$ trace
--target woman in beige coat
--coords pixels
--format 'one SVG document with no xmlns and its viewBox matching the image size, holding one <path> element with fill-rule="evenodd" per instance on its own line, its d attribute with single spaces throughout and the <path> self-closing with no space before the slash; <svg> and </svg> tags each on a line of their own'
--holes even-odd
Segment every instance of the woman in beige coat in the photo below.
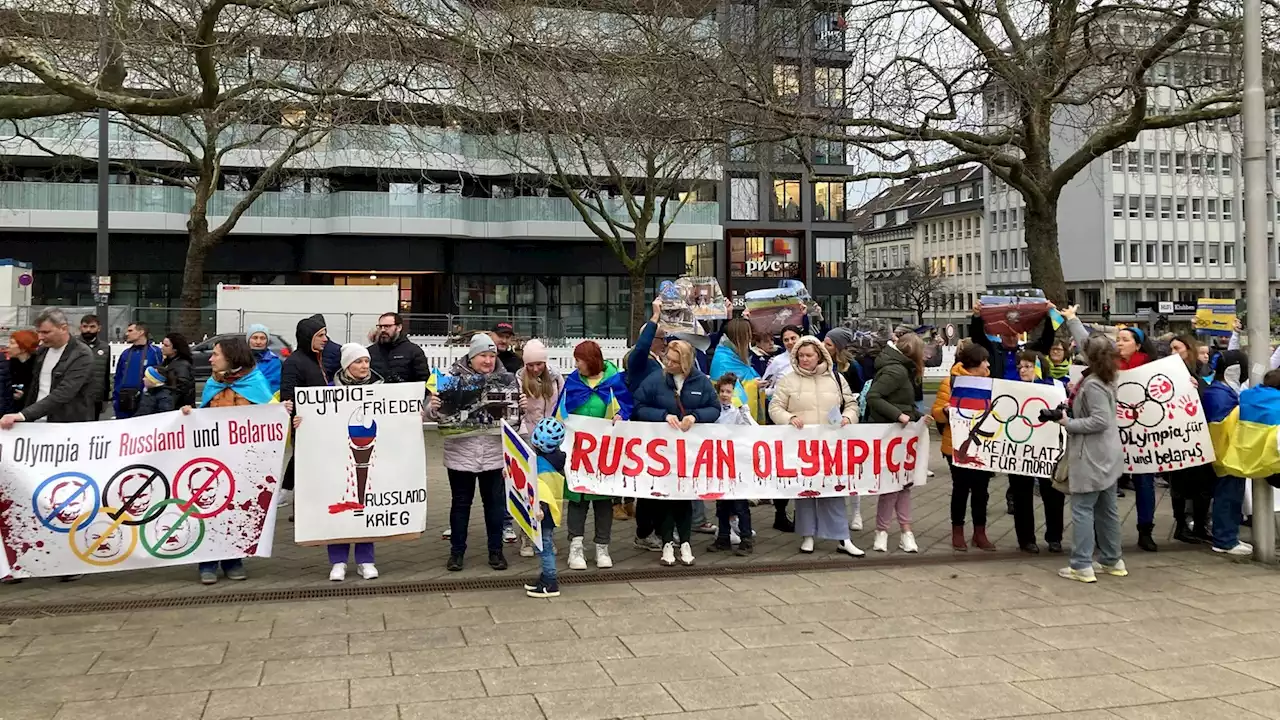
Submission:
<svg viewBox="0 0 1280 720">
<path fill-rule="evenodd" d="M 775 424 L 792 426 L 798 429 L 808 426 L 835 425 L 844 426 L 857 422 L 858 405 L 846 381 L 832 370 L 832 359 L 820 340 L 812 336 L 804 336 L 791 349 L 793 371 L 779 380 L 769 405 L 769 414 Z M 813 498 L 798 498 L 795 502 L 795 532 L 802 536 L 801 552 L 814 553 L 815 536 L 838 542 L 837 551 L 855 557 L 862 557 L 865 553 L 851 542 L 843 496 Z"/>
</svg>

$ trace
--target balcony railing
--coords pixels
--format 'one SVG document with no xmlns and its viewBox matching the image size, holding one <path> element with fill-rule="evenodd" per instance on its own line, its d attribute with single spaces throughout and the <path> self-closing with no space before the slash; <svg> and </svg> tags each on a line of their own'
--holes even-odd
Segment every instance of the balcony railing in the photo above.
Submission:
<svg viewBox="0 0 1280 720">
<path fill-rule="evenodd" d="M 359 191 L 345 191 L 330 193 L 266 192 L 252 203 L 244 217 L 320 220 L 334 218 L 400 218 L 450 220 L 481 223 L 547 222 L 582 223 L 581 218 L 569 199 L 552 197 L 480 198 L 449 194 L 419 194 Z M 92 212 L 97 210 L 97 189 L 95 184 L 2 182 L 0 186 L 0 212 L 31 211 Z M 185 188 L 171 186 L 111 185 L 108 193 L 111 212 L 188 214 L 194 195 Z M 714 202 L 688 202 L 674 219 L 677 225 L 719 225 L 718 204 Z M 226 216 L 245 193 L 236 191 L 219 191 L 210 200 L 209 215 Z M 630 219 L 622 200 L 611 200 L 606 203 L 615 218 L 629 223 Z"/>
</svg>

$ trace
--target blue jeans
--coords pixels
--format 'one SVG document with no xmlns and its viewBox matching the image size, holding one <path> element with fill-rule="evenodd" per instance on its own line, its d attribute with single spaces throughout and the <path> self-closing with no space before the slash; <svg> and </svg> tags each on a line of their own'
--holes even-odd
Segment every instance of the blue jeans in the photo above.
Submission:
<svg viewBox="0 0 1280 720">
<path fill-rule="evenodd" d="M 694 528 L 701 525 L 707 521 L 705 502 L 696 499 L 693 504 L 691 523 Z"/>
<path fill-rule="evenodd" d="M 1140 529 L 1144 526 L 1150 526 L 1154 524 L 1154 516 L 1156 504 L 1155 493 L 1155 479 L 1153 474 L 1135 474 L 1131 476 L 1134 484 L 1136 499 L 1137 522 Z"/>
<path fill-rule="evenodd" d="M 1221 476 L 1216 484 L 1212 506 L 1212 523 L 1213 547 L 1228 551 L 1239 543 L 1239 527 L 1241 519 L 1245 488 L 1245 479 L 1231 476 Z"/>
<path fill-rule="evenodd" d="M 220 564 L 225 573 L 243 566 L 243 559 L 233 559 L 231 560 L 215 561 L 203 562 L 199 563 L 199 572 L 202 574 L 206 572 L 212 572 L 216 574 Z"/>
<path fill-rule="evenodd" d="M 1070 496 L 1073 525 L 1073 539 L 1070 566 L 1077 571 L 1092 567 L 1096 532 L 1100 561 L 1105 565 L 1115 565 L 1121 558 L 1121 528 L 1117 505 L 1117 488 L 1115 484 L 1105 490 L 1087 493 L 1074 493 Z"/>
<path fill-rule="evenodd" d="M 555 527 L 548 512 L 546 514 L 541 524 L 542 547 L 538 554 L 541 564 L 541 581 L 548 584 L 553 584 L 557 581 L 556 558 L 555 549 L 553 543 L 553 534 Z"/>
</svg>

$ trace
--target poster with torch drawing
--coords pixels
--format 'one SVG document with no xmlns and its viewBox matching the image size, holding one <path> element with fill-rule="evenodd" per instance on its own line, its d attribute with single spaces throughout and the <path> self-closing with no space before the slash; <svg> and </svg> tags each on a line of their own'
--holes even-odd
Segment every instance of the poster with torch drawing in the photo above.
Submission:
<svg viewBox="0 0 1280 720">
<path fill-rule="evenodd" d="M 427 501 L 426 488 L 426 463 L 422 425 L 424 386 L 423 382 L 356 386 L 298 388 L 295 395 L 295 414 L 303 419 L 295 434 L 295 541 L 302 545 L 415 538 L 425 530 Z"/>
</svg>

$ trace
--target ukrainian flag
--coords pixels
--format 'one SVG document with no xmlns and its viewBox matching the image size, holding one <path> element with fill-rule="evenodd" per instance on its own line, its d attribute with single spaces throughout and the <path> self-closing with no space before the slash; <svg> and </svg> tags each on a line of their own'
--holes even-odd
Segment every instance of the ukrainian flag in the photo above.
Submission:
<svg viewBox="0 0 1280 720">
<path fill-rule="evenodd" d="M 555 469 L 547 459 L 539 455 L 537 459 L 537 477 L 538 483 L 537 490 L 539 502 L 546 504 L 550 511 L 553 523 L 558 527 L 562 526 L 561 517 L 566 481 L 564 475 Z"/>
<path fill-rule="evenodd" d="M 1220 477 L 1232 474 L 1223 465 L 1238 419 L 1239 393 L 1225 382 L 1214 382 L 1204 391 L 1203 402 L 1209 432 L 1215 452 L 1214 470 Z"/>
<path fill-rule="evenodd" d="M 1277 432 L 1280 428 L 1280 389 L 1263 386 L 1243 390 L 1239 395 L 1239 406 L 1223 422 L 1218 430 L 1221 437 L 1214 437 L 1215 451 L 1221 443 L 1226 445 L 1220 465 L 1222 473 L 1238 477 L 1264 478 L 1280 472 L 1280 445 L 1278 445 Z M 1230 429 L 1229 442 L 1224 432 Z M 1215 470 L 1220 466 L 1215 462 Z"/>
</svg>

